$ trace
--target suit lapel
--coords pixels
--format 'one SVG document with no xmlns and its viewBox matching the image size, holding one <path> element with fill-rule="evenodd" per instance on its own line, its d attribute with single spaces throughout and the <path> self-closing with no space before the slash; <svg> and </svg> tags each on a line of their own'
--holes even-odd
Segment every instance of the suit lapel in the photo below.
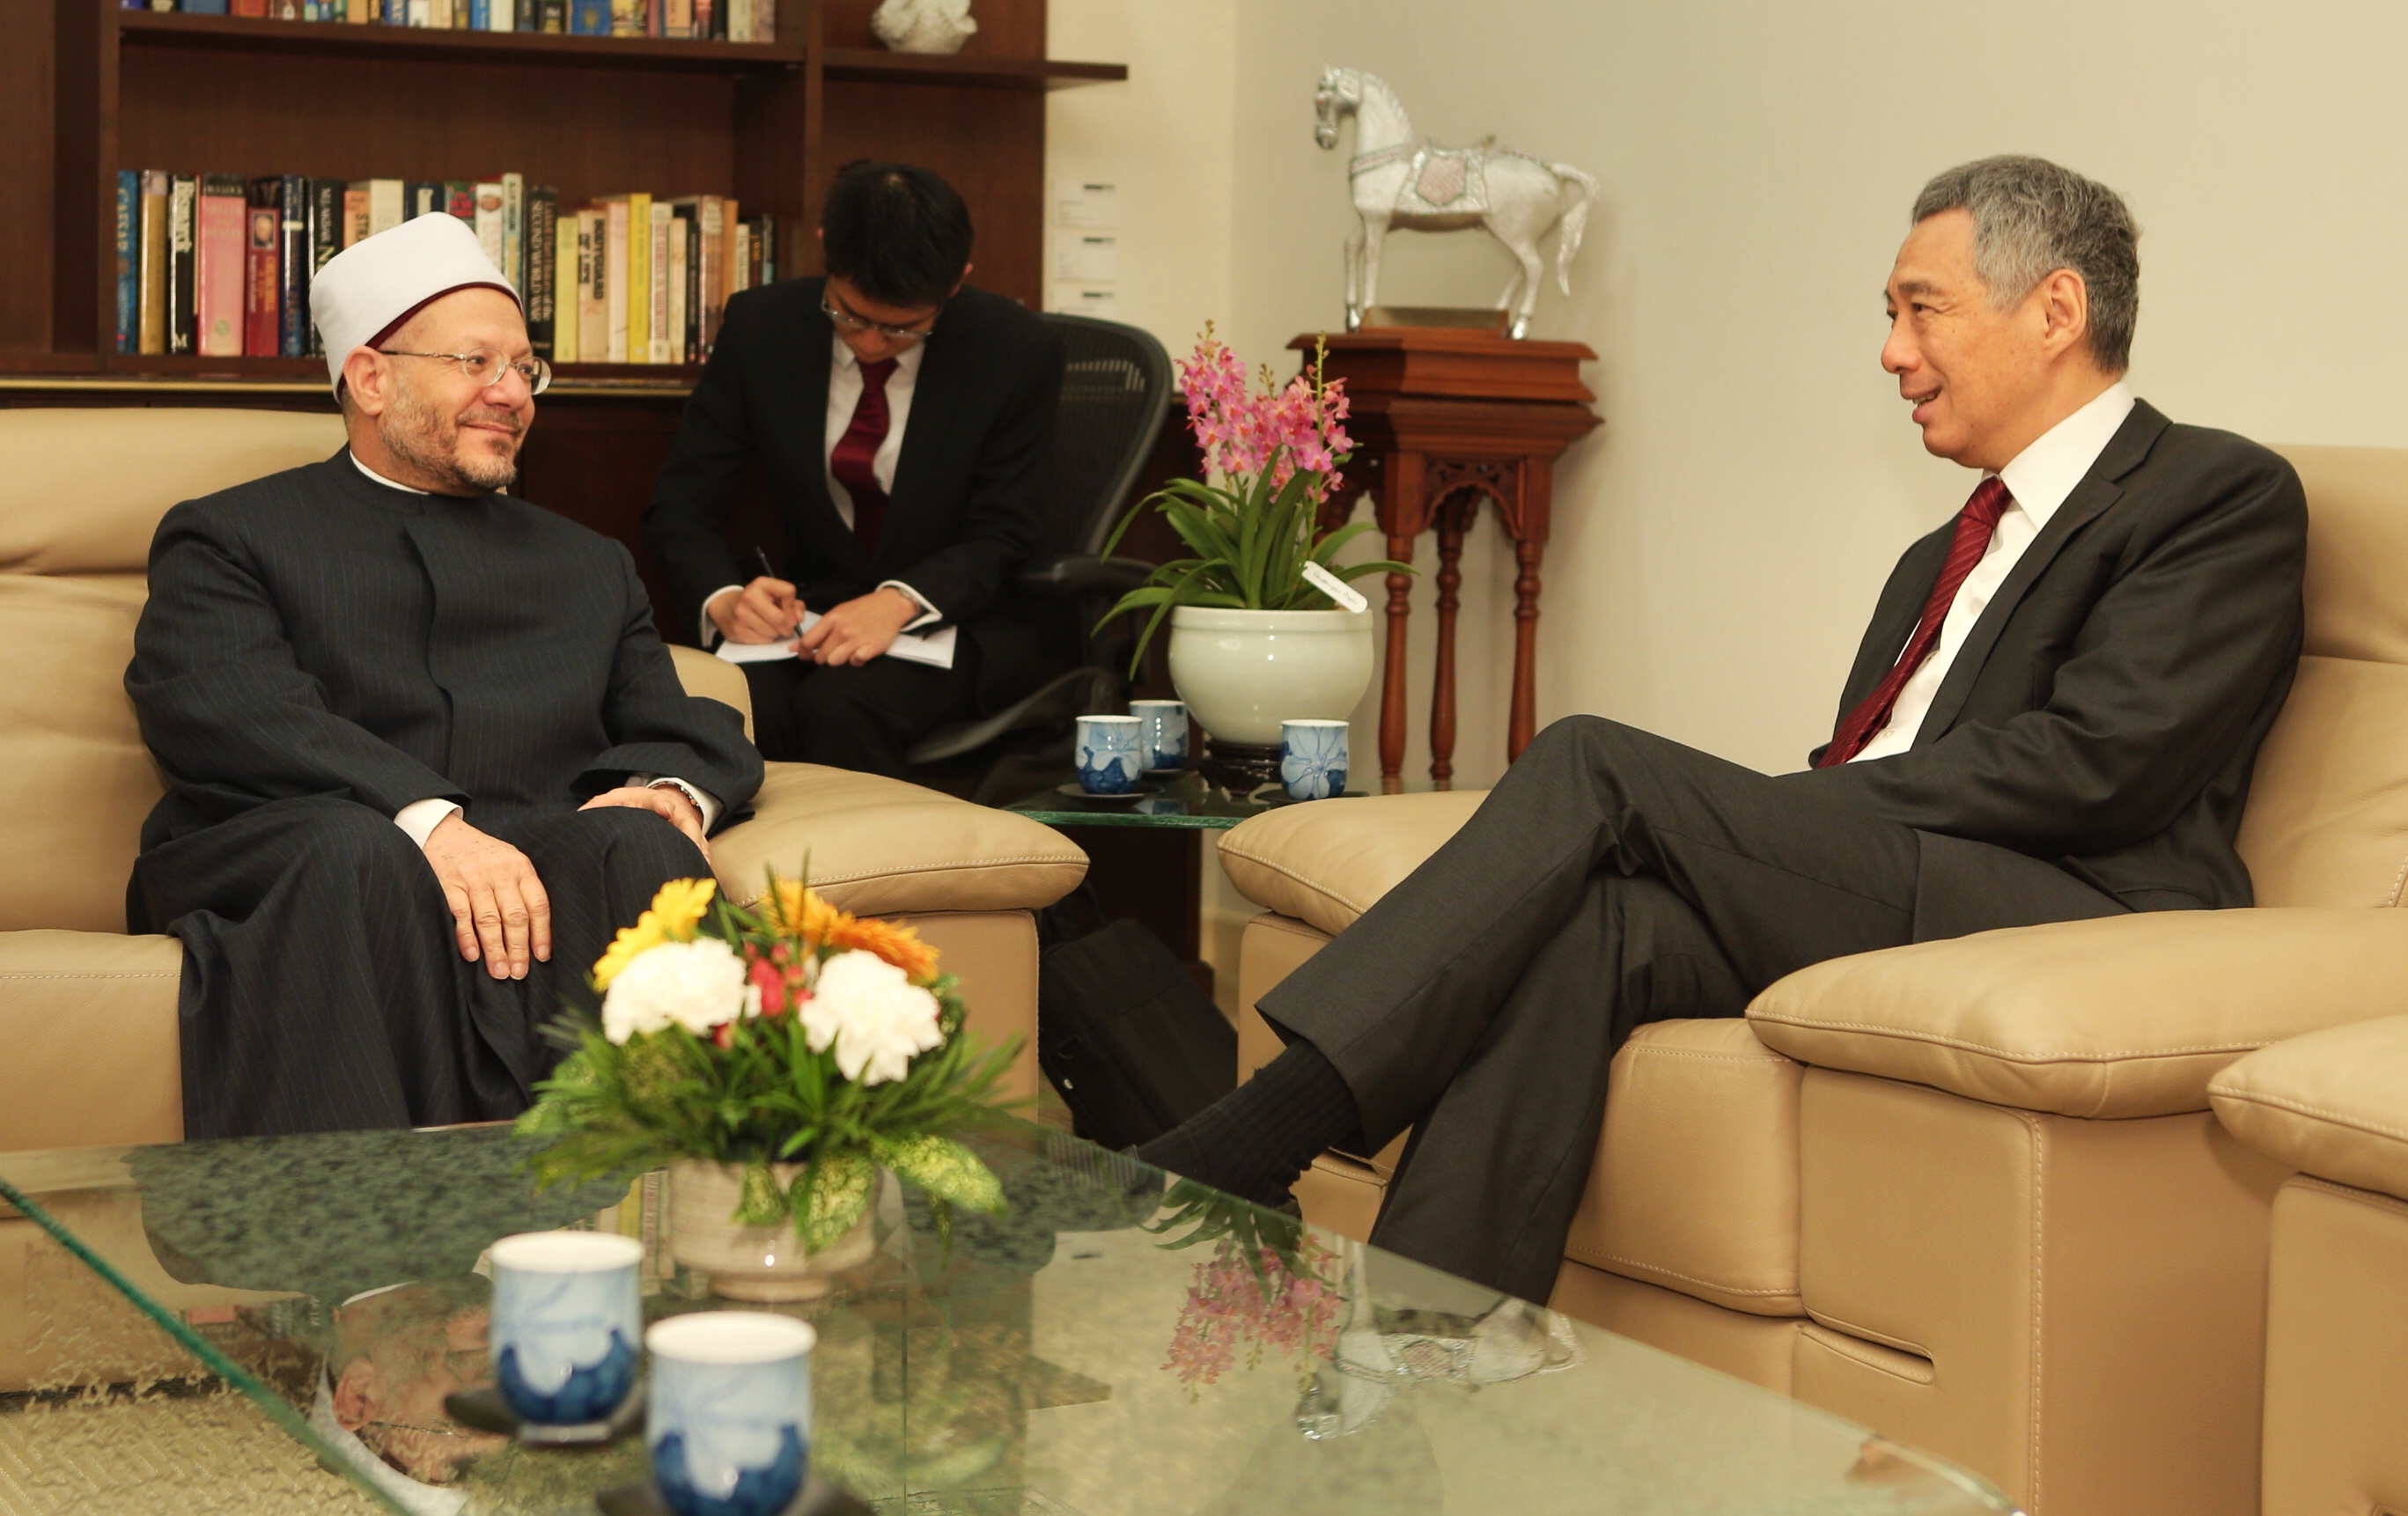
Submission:
<svg viewBox="0 0 2408 1516">
<path fill-rule="evenodd" d="M 795 288 L 799 297 L 788 350 L 796 354 L 796 385 L 790 394 L 791 425 L 779 430 L 795 440 L 802 453 L 794 463 L 794 473 L 804 481 L 805 494 L 827 518 L 835 519 L 835 505 L 827 486 L 825 461 L 829 442 L 826 417 L 835 336 L 832 323 L 820 307 L 821 279 L 797 280 Z"/>
<path fill-rule="evenodd" d="M 931 455 L 945 443 L 944 427 L 929 422 L 929 418 L 960 414 L 960 395 L 970 367 L 957 322 L 949 322 L 954 310 L 951 307 L 940 317 L 926 342 L 914 382 L 881 542 L 882 552 L 896 537 L 898 526 L 920 503 L 920 481 L 932 469 Z"/>
<path fill-rule="evenodd" d="M 2073 536 L 2121 498 L 2120 479 L 2142 462 L 2170 422 L 2145 402 L 2138 402 L 2093 466 L 2029 545 L 1978 619 L 1951 665 L 1919 729 L 1914 746 L 1921 749 L 1944 735 L 1961 710 L 1991 651 L 2018 605 Z"/>
</svg>

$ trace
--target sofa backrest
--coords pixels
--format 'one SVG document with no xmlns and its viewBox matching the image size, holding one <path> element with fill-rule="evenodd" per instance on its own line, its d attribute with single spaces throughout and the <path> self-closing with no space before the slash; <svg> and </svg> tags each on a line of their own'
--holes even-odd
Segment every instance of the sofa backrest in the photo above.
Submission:
<svg viewBox="0 0 2408 1516">
<path fill-rule="evenodd" d="M 0 771 L 11 792 L 0 818 L 0 930 L 43 927 L 123 932 L 123 898 L 142 820 L 163 791 L 155 766 L 140 739 L 122 682 L 146 590 L 146 559 L 157 521 L 175 503 L 327 456 L 344 442 L 340 418 L 328 413 L 139 407 L 73 409 L 0 409 Z"/>
<path fill-rule="evenodd" d="M 2400 906 L 2408 878 L 2408 450 L 2300 446 L 2280 448 L 2301 476 L 2309 508 L 2305 645 L 2292 691 L 2258 757 L 2239 843 L 2261 906 Z"/>
</svg>

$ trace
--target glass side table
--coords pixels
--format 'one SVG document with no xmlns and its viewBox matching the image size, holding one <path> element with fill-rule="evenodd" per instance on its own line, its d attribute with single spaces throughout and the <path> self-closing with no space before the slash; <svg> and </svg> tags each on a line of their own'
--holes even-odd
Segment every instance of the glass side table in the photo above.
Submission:
<svg viewBox="0 0 2408 1516">
<path fill-rule="evenodd" d="M 1224 831 L 1253 816 L 1299 804 L 1323 804 L 1361 797 L 1363 792 L 1350 791 L 1328 801 L 1299 802 L 1290 799 L 1276 783 L 1241 793 L 1220 787 L 1192 769 L 1147 781 L 1136 798 L 1096 797 L 1075 793 L 1076 783 L 1026 795 L 1004 808 L 1056 827 L 1091 826 Z M 1426 780 L 1406 785 L 1407 791 L 1430 788 Z"/>
<path fill-rule="evenodd" d="M 1626 1511 L 1684 1516 L 2007 1516 L 2012 1506 L 1981 1480 L 1799 1403 L 1364 1246 L 1184 1184 L 1061 1134 L 1005 1121 L 977 1140 L 1011 1202 L 1004 1218 L 967 1218 L 940 1243 L 917 1207 L 889 1199 L 878 1251 L 825 1299 L 787 1309 L 817 1325 L 812 1467 L 890 1516 L 1230 1516 L 1308 1509 L 1319 1516 L 1516 1516 Z M 482 1251 L 508 1232 L 565 1224 L 622 1230 L 644 1239 L 648 1317 L 715 1308 L 709 1280 L 668 1261 L 661 1176 L 537 1195 L 517 1169 L 531 1145 L 494 1126 L 1 1155 L 0 1512 L 408 1512 L 592 1516 L 598 1493 L 649 1477 L 640 1437 L 595 1450 L 529 1448 L 452 1422 L 443 1393 L 485 1380 Z"/>
</svg>

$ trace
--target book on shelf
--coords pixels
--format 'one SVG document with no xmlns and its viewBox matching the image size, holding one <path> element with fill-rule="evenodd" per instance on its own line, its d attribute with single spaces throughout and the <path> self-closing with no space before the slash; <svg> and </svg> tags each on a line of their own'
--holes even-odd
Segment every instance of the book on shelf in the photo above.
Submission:
<svg viewBox="0 0 2408 1516">
<path fill-rule="evenodd" d="M 197 350 L 207 356 L 238 356 L 242 353 L 246 322 L 247 186 L 239 175 L 209 174 L 201 177 L 198 199 L 195 260 L 195 309 L 198 331 Z"/>
<path fill-rule="evenodd" d="M 343 193 L 342 247 L 348 248 L 370 235 L 370 193 L 359 184 L 346 185 Z"/>
<path fill-rule="evenodd" d="M 580 261 L 591 254 L 583 243 L 582 216 L 572 209 L 564 222 L 560 217 L 556 192 L 548 192 L 553 226 L 552 321 L 552 362 L 557 365 L 580 361 L 581 327 L 580 321 L 581 288 Z"/>
<path fill-rule="evenodd" d="M 673 362 L 669 294 L 672 211 L 668 203 L 647 197 L 650 224 L 650 251 L 645 272 L 648 279 L 649 311 L 646 331 L 646 361 L 658 365 Z"/>
<path fill-rule="evenodd" d="M 538 356 L 549 361 L 556 358 L 556 294 L 554 278 L 557 263 L 555 241 L 558 193 L 554 189 L 539 186 L 526 192 L 526 231 L 523 290 L 530 346 Z"/>
<path fill-rule="evenodd" d="M 582 363 L 609 362 L 610 327 L 605 264 L 608 216 L 604 211 L 589 207 L 577 212 L 579 248 L 577 299 L 578 347 Z"/>
<path fill-rule="evenodd" d="M 609 36 L 612 34 L 612 12 L 611 0 L 569 0 L 569 29 L 572 35 L 592 36 Z"/>
<path fill-rule="evenodd" d="M 412 220 L 422 215 L 449 208 L 444 194 L 444 187 L 440 182 L 423 181 L 406 181 L 404 189 L 404 220 Z"/>
<path fill-rule="evenodd" d="M 566 0 L 540 0 L 538 31 L 548 34 L 559 35 L 567 32 L 567 17 L 568 7 Z"/>
<path fill-rule="evenodd" d="M 660 362 L 688 363 L 687 327 L 694 302 L 690 299 L 689 279 L 695 265 L 688 238 L 694 222 L 688 207 L 666 202 L 662 206 L 666 215 L 666 306 Z"/>
<path fill-rule="evenodd" d="M 310 223 L 310 180 L 297 175 L 277 177 L 279 221 L 278 296 L 279 316 L 276 350 L 280 356 L 303 357 L 309 351 L 310 317 L 308 295 L 309 282 L 315 269 Z"/>
<path fill-rule="evenodd" d="M 136 353 L 139 338 L 139 293 L 141 175 L 133 171 L 120 171 L 116 176 L 113 238 L 116 260 L 114 289 L 114 350 L 120 353 Z"/>
<path fill-rule="evenodd" d="M 199 182 L 195 175 L 172 175 L 168 222 L 170 256 L 167 299 L 167 351 L 176 355 L 196 352 L 198 330 L 194 317 L 196 218 Z"/>
<path fill-rule="evenodd" d="M 473 231 L 476 222 L 476 184 L 472 181 L 445 181 L 443 186 L 447 209 L 450 214 L 468 223 Z"/>
<path fill-rule="evenodd" d="M 494 261 L 513 288 L 523 293 L 527 288 L 525 262 L 525 189 L 523 175 L 508 171 L 500 177 L 502 205 L 501 256 Z"/>
<path fill-rule="evenodd" d="M 767 43 L 776 40 L 776 0 L 118 0 L 119 8 L 217 15 L 247 19 L 386 25 L 430 30 L 466 30 Z"/>
<path fill-rule="evenodd" d="M 280 177 L 254 177 L 247 182 L 244 321 L 238 353 L 273 354 L 280 352 L 282 317 L 280 269 L 282 237 L 281 180 Z"/>
<path fill-rule="evenodd" d="M 171 262 L 169 227 L 171 196 L 170 177 L 165 171 L 142 171 L 138 209 L 139 265 L 137 272 L 137 353 L 161 355 L 167 351 L 166 322 Z"/>
<path fill-rule="evenodd" d="M 629 275 L 632 261 L 631 207 L 627 197 L 620 196 L 604 201 L 604 233 L 597 260 L 596 279 L 604 297 L 606 316 L 603 361 L 615 364 L 630 362 L 630 326 Z"/>
<path fill-rule="evenodd" d="M 328 179 L 308 179 L 308 213 L 309 270 L 311 277 L 346 245 L 345 188 L 343 181 Z M 323 356 L 322 348 L 313 322 L 308 319 L 305 307 L 303 325 L 306 339 L 303 350 L 305 356 Z"/>
<path fill-rule="evenodd" d="M 503 265 L 503 206 L 502 186 L 498 180 L 479 182 L 475 186 L 475 218 L 473 223 L 480 247 L 488 260 L 498 269 Z"/>
</svg>

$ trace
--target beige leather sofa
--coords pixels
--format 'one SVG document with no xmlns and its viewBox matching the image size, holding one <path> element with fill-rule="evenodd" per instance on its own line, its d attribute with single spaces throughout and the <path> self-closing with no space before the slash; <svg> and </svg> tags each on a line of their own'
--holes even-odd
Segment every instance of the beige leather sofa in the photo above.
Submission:
<svg viewBox="0 0 2408 1516">
<path fill-rule="evenodd" d="M 181 949 L 172 937 L 126 936 L 122 900 L 141 821 L 162 790 L 122 687 L 154 522 L 175 502 L 328 455 L 343 439 L 335 416 L 249 409 L 0 409 L 0 768 L 9 794 L 0 823 L 0 1151 L 181 1139 L 176 1008 Z M 1024 1038 L 1010 1094 L 1034 1095 L 1037 946 L 1030 911 L 1063 895 L 1084 875 L 1085 856 L 1059 834 L 1024 819 L 892 780 L 809 765 L 772 764 L 752 820 L 715 838 L 713 862 L 730 896 L 747 901 L 762 892 L 765 863 L 796 871 L 808 851 L 814 881 L 834 903 L 857 913 L 910 919 L 964 980 L 973 1027 L 991 1039 Z M 680 670 L 693 691 L 750 711 L 741 674 L 717 660 L 681 649 Z"/>
<path fill-rule="evenodd" d="M 2274 1199 L 2269 1279 L 2262 1479 L 2263 1516 L 2396 1516 L 2408 1510 L 2408 1015 L 2312 1033 L 2249 1055 L 2220 1074 L 2209 1087 L 2218 1120 L 2246 1146 L 2298 1172 L 2283 1183 Z"/>
<path fill-rule="evenodd" d="M 1668 1023 L 1644 1029 L 1616 1058 L 1600 1150 L 1554 1296 L 1558 1309 L 1807 1400 L 1971 1466 L 2042 1516 L 2238 1516 L 2257 1510 L 2268 1236 L 2285 1165 L 2235 1140 L 2209 1113 L 2208 1082 L 2243 1053 L 2300 1034 L 2408 1008 L 2408 451 L 2289 449 L 2312 508 L 2307 643 L 2294 691 L 2260 757 L 2240 844 L 2254 874 L 2259 909 L 2141 916 L 1996 933 L 1836 960 L 1775 983 L 1736 1022 Z M 1479 797 L 1431 794 L 1292 808 L 1227 833 L 1220 855 L 1238 889 L 1268 910 L 1247 929 L 1240 961 L 1241 1065 L 1251 1070 L 1277 1048 L 1254 1002 L 1449 837 Z M 1368 1166 L 1326 1157 L 1299 1189 L 1309 1214 L 1360 1236 L 1374 1212 L 1388 1154 Z"/>
</svg>

